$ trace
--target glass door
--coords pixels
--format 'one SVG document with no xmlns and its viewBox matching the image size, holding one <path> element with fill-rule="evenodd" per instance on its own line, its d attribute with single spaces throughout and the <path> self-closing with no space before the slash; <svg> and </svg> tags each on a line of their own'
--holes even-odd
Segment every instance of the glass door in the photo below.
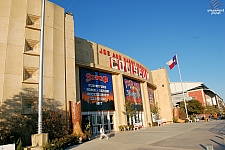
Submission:
<svg viewBox="0 0 225 150">
<path fill-rule="evenodd" d="M 111 132 L 114 128 L 114 118 L 113 120 L 114 116 L 113 113 L 105 112 L 96 112 L 90 113 L 89 111 L 89 115 L 87 117 L 88 119 L 91 123 L 91 128 L 90 128 L 93 134 L 99 134 L 100 132 L 100 128 L 103 127 L 104 127 L 106 133 Z M 83 116 L 85 116 L 84 114 Z"/>
</svg>

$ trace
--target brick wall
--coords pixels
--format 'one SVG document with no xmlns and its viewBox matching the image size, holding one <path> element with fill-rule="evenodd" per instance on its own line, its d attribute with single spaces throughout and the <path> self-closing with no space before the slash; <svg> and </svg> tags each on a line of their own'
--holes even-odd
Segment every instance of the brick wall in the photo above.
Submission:
<svg viewBox="0 0 225 150">
<path fill-rule="evenodd" d="M 205 103 L 204 100 L 204 96 L 202 90 L 195 90 L 197 91 L 192 91 L 188 92 L 188 96 L 193 98 L 194 99 L 195 99 L 201 102 L 203 107 Z"/>
</svg>

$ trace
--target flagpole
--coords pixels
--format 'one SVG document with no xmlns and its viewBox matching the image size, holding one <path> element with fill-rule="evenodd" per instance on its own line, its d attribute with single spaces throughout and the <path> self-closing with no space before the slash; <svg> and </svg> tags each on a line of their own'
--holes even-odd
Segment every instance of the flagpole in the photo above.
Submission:
<svg viewBox="0 0 225 150">
<path fill-rule="evenodd" d="M 39 90 L 38 107 L 38 134 L 41 134 L 42 132 L 42 110 L 43 94 L 43 66 L 44 50 L 44 28 L 45 12 L 45 1 L 47 0 L 42 0 L 42 11 L 41 28 L 41 32 L 40 47 L 40 51 L 39 68 Z"/>
<path fill-rule="evenodd" d="M 186 101 L 185 97 L 184 92 L 183 84 L 181 75 L 180 68 L 178 60 L 178 57 L 176 53 L 177 65 L 178 63 L 178 69 L 180 77 L 181 84 L 183 97 L 184 98 L 184 102 L 186 114 L 187 119 L 188 118 L 188 114 L 187 110 Z"/>
</svg>

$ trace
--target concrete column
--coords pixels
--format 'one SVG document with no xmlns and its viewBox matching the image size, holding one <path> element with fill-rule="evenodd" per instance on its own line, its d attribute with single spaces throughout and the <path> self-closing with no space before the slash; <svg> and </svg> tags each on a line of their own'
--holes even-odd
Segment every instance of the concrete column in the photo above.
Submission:
<svg viewBox="0 0 225 150">
<path fill-rule="evenodd" d="M 141 92 L 142 96 L 143 108 L 144 117 L 143 124 L 146 128 L 147 127 L 149 122 L 152 122 L 151 119 L 152 121 L 151 116 L 150 105 L 148 96 L 147 83 L 145 82 L 143 83 L 141 83 Z"/>
<path fill-rule="evenodd" d="M 76 97 L 75 101 L 78 102 L 80 101 L 80 80 L 78 79 L 80 79 L 79 75 L 80 77 L 79 72 L 79 67 L 77 66 L 75 67 L 76 79 Z"/>
<path fill-rule="evenodd" d="M 65 14 L 65 51 L 64 50 L 65 56 L 65 76 L 66 82 L 65 80 L 66 88 L 66 102 L 68 105 L 68 101 L 75 101 L 76 95 L 76 85 L 75 81 L 76 77 L 75 70 L 75 50 L 74 33 L 74 23 L 73 16 L 69 14 Z"/>
<path fill-rule="evenodd" d="M 127 124 L 126 115 L 125 116 L 122 112 L 124 111 L 125 100 L 124 89 L 123 82 L 123 78 L 122 74 L 118 74 L 120 75 L 112 75 L 113 87 L 114 97 L 115 113 L 115 119 L 116 117 L 115 124 L 115 128 L 114 128 L 117 132 L 118 130 L 118 126 L 121 125 L 125 125 Z"/>
<path fill-rule="evenodd" d="M 31 135 L 32 144 L 33 148 L 35 146 L 42 146 L 48 142 L 48 133 L 42 133 L 40 134 L 35 134 Z"/>
</svg>

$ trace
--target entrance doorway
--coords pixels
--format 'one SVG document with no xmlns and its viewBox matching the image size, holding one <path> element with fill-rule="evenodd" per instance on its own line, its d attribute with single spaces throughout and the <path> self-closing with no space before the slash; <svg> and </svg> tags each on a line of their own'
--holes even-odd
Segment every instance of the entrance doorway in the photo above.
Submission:
<svg viewBox="0 0 225 150">
<path fill-rule="evenodd" d="M 127 123 L 130 124 L 139 123 L 143 123 L 143 119 L 144 115 L 142 111 L 137 111 L 136 114 L 135 113 L 133 117 L 131 117 L 127 116 Z"/>
<path fill-rule="evenodd" d="M 93 112 L 82 112 L 82 121 L 83 123 L 83 118 L 87 117 L 90 122 L 91 122 L 91 126 L 90 129 L 92 132 L 92 134 L 99 134 L 100 132 L 100 128 L 103 127 L 104 127 L 106 133 L 110 132 L 114 130 L 114 112 L 104 111 L 97 111 Z"/>
</svg>

